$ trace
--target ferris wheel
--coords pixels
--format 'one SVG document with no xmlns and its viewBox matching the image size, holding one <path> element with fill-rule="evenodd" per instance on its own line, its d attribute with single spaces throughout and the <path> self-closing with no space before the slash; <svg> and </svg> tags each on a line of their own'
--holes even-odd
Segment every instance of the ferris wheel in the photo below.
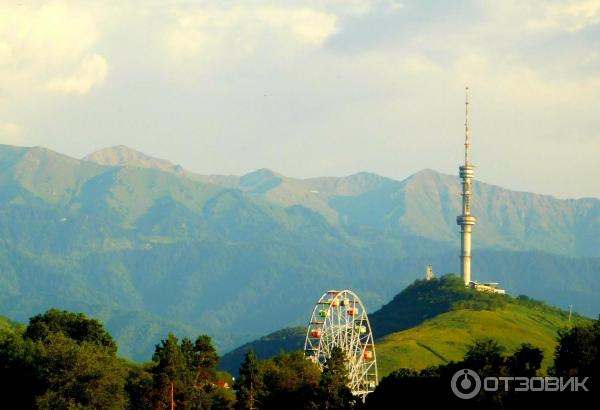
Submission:
<svg viewBox="0 0 600 410">
<path fill-rule="evenodd" d="M 348 361 L 349 379 L 349 387 L 353 394 L 360 397 L 364 400 L 367 394 L 375 390 L 378 380 L 377 367 L 374 342 L 369 322 L 365 308 L 356 294 L 349 290 L 331 290 L 324 293 L 314 307 L 307 329 L 305 344 L 305 356 L 319 365 L 322 369 L 329 356 L 333 347 L 338 345 L 345 353 Z"/>
</svg>

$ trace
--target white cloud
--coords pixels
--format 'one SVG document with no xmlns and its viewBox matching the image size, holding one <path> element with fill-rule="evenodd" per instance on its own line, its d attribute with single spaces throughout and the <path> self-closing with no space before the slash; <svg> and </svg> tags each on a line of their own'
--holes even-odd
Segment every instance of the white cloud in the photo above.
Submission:
<svg viewBox="0 0 600 410">
<path fill-rule="evenodd" d="M 181 59 L 198 58 L 213 61 L 219 57 L 227 59 L 260 55 L 266 56 L 273 55 L 290 57 L 301 51 L 319 47 L 337 30 L 338 22 L 335 15 L 309 8 L 290 8 L 271 6 L 247 7 L 242 5 L 230 8 L 203 7 L 188 11 L 176 11 L 175 25 L 167 33 L 167 44 L 177 58 Z"/>
<path fill-rule="evenodd" d="M 404 3 L 398 0 L 329 0 L 325 1 L 321 0 L 313 0 L 311 1 L 304 1 L 298 3 L 307 4 L 316 9 L 323 9 L 340 16 L 363 17 L 373 13 L 387 13 L 399 11 L 405 7 Z"/>
<path fill-rule="evenodd" d="M 49 80 L 46 87 L 48 91 L 67 94 L 84 94 L 93 86 L 102 82 L 106 77 L 108 70 L 108 65 L 105 59 L 101 55 L 94 54 L 82 61 L 80 66 L 74 74 L 63 77 L 56 77 Z"/>
<path fill-rule="evenodd" d="M 545 5 L 542 18 L 534 18 L 528 21 L 528 27 L 535 30 L 556 29 L 560 29 L 571 32 L 579 31 L 591 25 L 600 23 L 600 0 L 576 0 L 567 2 L 553 3 Z"/>
<path fill-rule="evenodd" d="M 424 56 L 418 55 L 411 55 L 403 60 L 400 66 L 409 74 L 422 76 L 425 75 L 437 76 L 444 75 L 444 69 L 438 64 Z"/>
<path fill-rule="evenodd" d="M 23 143 L 21 136 L 21 127 L 19 124 L 12 122 L 0 122 L 0 143 L 17 145 Z"/>
<path fill-rule="evenodd" d="M 54 1 L 39 3 L 18 3 L 9 1 L 0 5 L 0 86 L 16 93 L 26 93 L 42 91 L 47 89 L 46 85 L 55 81 L 59 83 L 65 79 L 65 74 L 87 69 L 86 65 L 93 64 L 98 72 L 99 61 L 105 59 L 94 51 L 99 38 L 98 22 L 102 15 L 97 7 L 77 7 L 77 3 L 64 1 Z M 77 89 L 84 90 L 81 84 Z M 99 81 L 103 76 L 97 76 Z M 88 89 L 94 84 L 88 84 Z"/>
<path fill-rule="evenodd" d="M 317 0 L 312 2 L 311 7 L 325 7 L 339 15 L 362 16 L 372 12 L 373 8 L 377 5 L 375 0 L 329 0 L 325 2 Z"/>
<path fill-rule="evenodd" d="M 0 119 L 15 119 L 26 126 L 27 141 L 77 155 L 108 144 L 132 144 L 174 159 L 199 172 L 240 173 L 266 165 L 296 176 L 349 173 L 364 169 L 399 177 L 427 165 L 453 173 L 456 161 L 448 153 L 460 155 L 463 85 L 471 85 L 476 157 L 489 159 L 479 175 L 512 187 L 512 175 L 499 165 L 495 172 L 492 163 L 510 163 L 515 175 L 533 167 L 522 148 L 525 138 L 532 148 L 543 144 L 550 156 L 563 154 L 555 141 L 564 140 L 574 145 L 564 162 L 577 171 L 578 190 L 594 185 L 593 176 L 600 172 L 600 163 L 591 160 L 585 172 L 577 164 L 578 149 L 585 154 L 599 145 L 600 57 L 592 31 L 597 29 L 600 0 L 516 0 L 433 3 L 414 0 L 155 0 L 146 3 L 129 0 L 105 0 L 101 2 L 25 0 L 0 0 Z M 57 93 L 82 94 L 101 84 L 104 91 L 92 99 L 55 98 Z M 540 180 L 556 181 L 553 168 L 543 163 L 535 164 Z M 23 137 L 16 124 L 3 126 L 2 142 Z M 553 193 L 568 192 L 554 181 L 542 188 Z M 520 164 L 515 153 L 525 156 Z"/>
</svg>

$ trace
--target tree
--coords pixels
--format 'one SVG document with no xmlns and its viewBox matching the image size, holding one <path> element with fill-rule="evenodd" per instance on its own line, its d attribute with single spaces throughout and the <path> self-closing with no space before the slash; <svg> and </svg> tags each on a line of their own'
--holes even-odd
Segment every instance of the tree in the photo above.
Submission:
<svg viewBox="0 0 600 410">
<path fill-rule="evenodd" d="M 227 406 L 227 396 L 218 390 L 216 376 L 216 368 L 219 358 L 209 336 L 203 335 L 199 336 L 193 344 L 190 339 L 184 338 L 180 343 L 175 335 L 170 335 L 156 347 L 153 359 L 156 363 L 152 371 L 154 375 L 154 400 L 158 408 L 167 408 L 170 404 L 170 390 L 172 384 L 174 391 L 174 400 L 179 408 L 190 409 L 208 409 L 214 407 L 213 401 L 217 401 L 220 407 Z"/>
<path fill-rule="evenodd" d="M 38 409 L 63 409 L 82 408 L 123 409 L 126 405 L 126 398 L 124 390 L 125 378 L 125 371 L 120 361 L 115 357 L 113 349 L 105 346 L 99 346 L 94 343 L 86 341 L 79 343 L 75 343 L 61 332 L 49 334 L 45 340 L 42 353 L 38 359 L 40 364 L 40 371 L 44 378 L 47 388 L 36 400 Z"/>
<path fill-rule="evenodd" d="M 36 368 L 36 360 L 39 355 L 38 350 L 38 346 L 30 340 L 26 340 L 22 338 L 23 329 L 19 328 L 15 333 L 0 333 L 0 385 L 3 392 L 2 397 L 2 404 L 8 408 L 21 408 L 30 409 L 35 408 L 35 399 L 44 389 L 43 382 L 37 373 Z"/>
<path fill-rule="evenodd" d="M 198 386 L 214 385 L 216 381 L 216 368 L 219 361 L 219 357 L 214 347 L 213 347 L 211 338 L 207 335 L 201 335 L 195 340 L 193 351 L 188 360 L 195 374 L 195 384 Z"/>
<path fill-rule="evenodd" d="M 193 344 L 186 338 L 182 343 L 182 349 L 186 361 L 187 371 L 190 375 L 193 388 L 192 399 L 194 403 L 193 408 L 203 409 L 207 409 L 215 407 L 215 400 L 219 402 L 219 406 L 227 406 L 227 396 L 222 394 L 217 387 L 216 367 L 219 361 L 219 357 L 214 347 L 213 347 L 211 338 L 207 335 L 200 335 Z"/>
<path fill-rule="evenodd" d="M 323 409 L 348 409 L 353 407 L 356 401 L 348 386 L 349 378 L 349 374 L 347 360 L 345 353 L 340 347 L 336 346 L 331 349 L 330 357 L 327 360 L 324 365 L 319 384 L 320 404 Z"/>
<path fill-rule="evenodd" d="M 154 380 L 154 400 L 158 409 L 167 409 L 170 405 L 170 394 L 171 384 L 173 385 L 175 402 L 184 406 L 186 405 L 184 374 L 185 364 L 185 360 L 180 348 L 178 339 L 174 334 L 170 333 L 166 339 L 156 346 L 153 360 L 157 365 L 153 368 Z"/>
<path fill-rule="evenodd" d="M 90 408 L 117 409 L 125 408 L 127 402 L 124 389 L 125 373 L 122 363 L 116 356 L 116 346 L 110 335 L 105 331 L 101 323 L 82 314 L 78 314 L 52 309 L 45 313 L 31 318 L 30 323 L 23 331 L 19 330 L 9 337 L 0 337 L 0 380 L 3 388 L 12 386 L 11 393 L 3 403 L 11 408 L 65 409 L 73 408 L 86 409 Z M 11 399 L 18 400 L 14 405 L 10 405 Z"/>
<path fill-rule="evenodd" d="M 239 376 L 234 385 L 234 387 L 237 391 L 237 399 L 236 408 L 238 409 L 249 410 L 257 409 L 261 403 L 259 397 L 264 396 L 264 388 L 258 360 L 254 351 L 251 350 L 246 353 L 244 361 L 239 370 Z"/>
<path fill-rule="evenodd" d="M 464 358 L 464 363 L 465 367 L 475 371 L 482 377 L 493 376 L 493 377 L 502 376 L 506 374 L 505 365 L 505 359 L 503 355 L 505 348 L 499 345 L 497 341 L 489 338 L 487 339 L 476 340 L 473 344 L 469 346 Z"/>
<path fill-rule="evenodd" d="M 97 320 L 86 317 L 83 313 L 74 313 L 62 310 L 54 309 L 50 309 L 43 314 L 37 315 L 31 318 L 25 332 L 24 337 L 33 340 L 43 340 L 49 335 L 55 333 L 62 333 L 71 340 L 78 342 L 88 342 L 113 349 L 116 353 L 117 346 L 109 333 L 104 328 L 103 324 Z"/>
<path fill-rule="evenodd" d="M 133 363 L 127 363 L 127 372 L 125 390 L 128 397 L 128 410 L 145 410 L 154 408 L 152 395 L 154 384 L 152 369 L 155 363 L 140 365 Z"/>
<path fill-rule="evenodd" d="M 590 324 L 579 325 L 559 332 L 558 343 L 554 356 L 554 367 L 553 372 L 558 376 L 589 376 L 593 378 L 600 377 L 600 320 L 597 320 Z"/>
<path fill-rule="evenodd" d="M 596 320 L 588 324 L 582 324 L 559 332 L 558 344 L 555 351 L 554 358 L 554 365 L 550 372 L 559 377 L 570 377 L 575 376 L 582 380 L 588 377 L 586 386 L 590 391 L 591 396 L 584 398 L 597 401 L 600 395 L 600 320 Z M 572 395 L 568 398 L 572 403 L 583 400 L 582 395 Z"/>
<path fill-rule="evenodd" d="M 321 372 L 319 368 L 314 362 L 307 360 L 302 352 L 293 352 L 291 353 L 282 353 L 275 357 L 262 363 L 262 377 L 265 388 L 265 391 L 269 394 L 262 399 L 264 409 L 305 409 L 316 408 L 316 402 L 318 398 L 316 394 L 320 379 Z"/>
<path fill-rule="evenodd" d="M 508 368 L 508 373 L 515 378 L 517 376 L 522 377 L 531 377 L 536 376 L 541 366 L 543 358 L 543 351 L 540 349 L 529 344 L 525 343 L 507 359 L 506 364 Z"/>
<path fill-rule="evenodd" d="M 419 373 L 413 369 L 401 368 L 391 373 L 382 379 L 374 391 L 366 397 L 365 407 L 368 409 L 382 409 L 392 407 L 391 404 L 397 402 L 399 398 L 408 403 L 419 403 L 419 407 L 424 408 L 430 408 L 427 399 L 432 396 L 422 395 L 425 380 L 419 377 Z M 429 384 L 425 387 L 429 388 Z"/>
</svg>

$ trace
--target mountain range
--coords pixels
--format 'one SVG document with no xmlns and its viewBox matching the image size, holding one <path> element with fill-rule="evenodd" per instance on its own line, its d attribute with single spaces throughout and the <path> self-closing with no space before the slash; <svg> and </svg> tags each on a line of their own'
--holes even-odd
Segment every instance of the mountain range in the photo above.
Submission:
<svg viewBox="0 0 600 410">
<path fill-rule="evenodd" d="M 28 148 L 0 145 L 0 313 L 20 321 L 49 307 L 83 311 L 104 321 L 118 342 L 122 355 L 138 360 L 148 360 L 156 342 L 170 331 L 183 335 L 211 334 L 221 353 L 251 339 L 286 326 L 305 323 L 318 296 L 330 288 L 353 288 L 373 312 L 416 278 L 422 276 L 428 262 L 441 274 L 458 269 L 459 230 L 454 221 L 459 212 L 459 178 L 426 169 L 399 181 L 363 172 L 351 176 L 293 179 L 264 168 L 243 176 L 199 175 L 161 159 L 153 158 L 123 146 L 107 148 L 78 160 L 41 147 Z M 511 294 L 524 293 L 562 307 L 572 304 L 581 314 L 596 315 L 600 312 L 600 200 L 594 198 L 563 200 L 548 196 L 513 191 L 476 181 L 473 188 L 473 212 L 479 219 L 474 229 L 473 278 L 481 281 L 496 280 Z"/>
</svg>

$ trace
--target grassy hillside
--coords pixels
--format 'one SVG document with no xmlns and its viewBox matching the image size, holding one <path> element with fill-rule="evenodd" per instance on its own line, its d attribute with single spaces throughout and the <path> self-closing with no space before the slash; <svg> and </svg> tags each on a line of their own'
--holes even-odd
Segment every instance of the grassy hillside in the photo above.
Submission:
<svg viewBox="0 0 600 410">
<path fill-rule="evenodd" d="M 569 325 L 567 312 L 523 296 L 515 298 L 505 295 L 489 294 L 475 291 L 464 286 L 461 279 L 453 275 L 447 275 L 430 281 L 420 280 L 414 282 L 378 311 L 371 315 L 372 330 L 377 340 L 377 353 L 380 372 L 383 376 L 400 367 L 420 369 L 462 358 L 468 347 L 475 339 L 490 337 L 510 349 L 516 349 L 521 343 L 529 343 L 543 349 L 545 356 L 543 365 L 544 369 L 551 363 L 558 330 Z M 584 320 L 580 315 L 572 314 L 572 322 Z"/>
<path fill-rule="evenodd" d="M 382 377 L 399 368 L 405 367 L 419 370 L 429 366 L 445 363 L 452 360 L 457 361 L 463 357 L 469 345 L 476 339 L 493 338 L 512 352 L 522 343 L 529 343 L 544 350 L 543 372 L 552 363 L 558 330 L 569 325 L 568 316 L 565 312 L 538 309 L 522 305 L 510 303 L 504 307 L 493 310 L 475 310 L 461 309 L 441 314 L 413 328 L 388 335 L 379 340 L 376 345 L 379 373 Z"/>
</svg>

